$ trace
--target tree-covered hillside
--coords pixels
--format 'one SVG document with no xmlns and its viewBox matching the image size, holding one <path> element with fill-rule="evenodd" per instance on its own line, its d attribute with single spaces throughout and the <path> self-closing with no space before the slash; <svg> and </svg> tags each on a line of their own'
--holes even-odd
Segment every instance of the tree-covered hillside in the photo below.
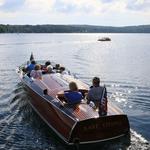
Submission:
<svg viewBox="0 0 150 150">
<path fill-rule="evenodd" d="M 150 25 L 131 26 L 119 27 L 105 26 L 101 26 L 83 25 L 4 25 L 0 24 L 0 33 L 150 33 Z"/>
</svg>

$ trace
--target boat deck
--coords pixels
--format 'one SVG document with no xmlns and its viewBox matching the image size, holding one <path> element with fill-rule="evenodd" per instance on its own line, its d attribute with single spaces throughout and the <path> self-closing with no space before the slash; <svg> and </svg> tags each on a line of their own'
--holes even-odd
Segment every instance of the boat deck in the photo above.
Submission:
<svg viewBox="0 0 150 150">
<path fill-rule="evenodd" d="M 33 108 L 39 115 L 58 136 L 64 141 L 68 144 L 73 144 L 80 141 L 80 144 L 92 143 L 96 143 L 102 141 L 104 141 L 117 138 L 124 135 L 128 133 L 130 128 L 127 116 L 118 108 L 115 106 L 108 100 L 108 109 L 107 116 L 99 116 L 98 110 L 94 109 L 87 104 L 86 98 L 83 99 L 80 104 L 72 105 L 64 103 L 64 91 L 69 90 L 69 83 L 72 81 L 76 82 L 78 87 L 80 91 L 85 96 L 89 89 L 89 86 L 70 75 L 63 75 L 58 73 L 46 74 L 43 75 L 41 80 L 29 78 L 19 67 L 17 72 L 25 86 L 29 92 L 32 98 L 29 102 Z"/>
<path fill-rule="evenodd" d="M 87 104 L 85 99 L 83 99 L 81 103 L 73 106 L 74 105 L 64 104 L 62 106 L 62 104 L 58 98 L 57 97 L 57 93 L 61 91 L 68 90 L 68 85 L 70 81 L 75 80 L 79 88 L 79 89 L 88 90 L 89 87 L 87 85 L 80 81 L 76 79 L 75 79 L 68 75 L 54 74 L 44 74 L 42 80 L 34 80 L 34 83 L 38 86 L 43 90 L 47 89 L 48 93 L 46 93 L 50 96 L 53 96 L 54 99 L 50 102 L 60 109 L 68 115 L 74 119 L 77 120 L 81 121 L 82 120 L 86 120 L 92 118 L 97 118 L 99 117 L 98 110 L 93 109 L 93 108 L 88 105 Z M 109 102 L 108 103 L 108 111 L 107 115 L 118 115 L 123 114 L 121 110 L 114 106 Z"/>
</svg>

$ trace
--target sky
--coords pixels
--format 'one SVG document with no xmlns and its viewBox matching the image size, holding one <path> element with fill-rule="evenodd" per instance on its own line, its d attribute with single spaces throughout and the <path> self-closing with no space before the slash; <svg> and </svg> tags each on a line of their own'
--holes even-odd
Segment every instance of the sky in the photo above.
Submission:
<svg viewBox="0 0 150 150">
<path fill-rule="evenodd" d="M 115 26 L 124 26 L 137 25 L 150 24 L 150 0 L 0 0 L 0 24 L 34 24 L 32 25 L 41 24 L 81 24 L 94 25 Z"/>
</svg>

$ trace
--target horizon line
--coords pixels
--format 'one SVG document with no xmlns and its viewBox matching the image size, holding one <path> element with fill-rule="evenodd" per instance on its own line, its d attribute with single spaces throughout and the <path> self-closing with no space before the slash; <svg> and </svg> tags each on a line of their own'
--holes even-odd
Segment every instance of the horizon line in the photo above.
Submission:
<svg viewBox="0 0 150 150">
<path fill-rule="evenodd" d="M 150 25 L 150 24 L 145 24 L 131 25 L 125 25 L 117 26 L 113 25 L 115 26 L 111 25 L 113 26 L 109 25 L 103 25 L 89 24 L 1 24 L 0 22 L 0 25 L 11 25 L 22 26 L 26 25 L 35 26 L 41 25 L 39 26 L 46 25 L 51 25 L 64 26 L 77 26 L 75 25 L 80 26 L 93 26 L 106 27 L 126 27 L 139 26 L 146 26 Z"/>
</svg>

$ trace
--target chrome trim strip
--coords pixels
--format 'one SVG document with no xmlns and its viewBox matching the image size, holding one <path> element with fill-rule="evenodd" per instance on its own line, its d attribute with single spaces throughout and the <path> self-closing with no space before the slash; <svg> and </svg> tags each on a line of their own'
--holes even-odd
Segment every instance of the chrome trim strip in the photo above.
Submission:
<svg viewBox="0 0 150 150">
<path fill-rule="evenodd" d="M 102 142 L 111 140 L 119 138 L 125 135 L 126 134 L 121 134 L 121 135 L 110 138 L 105 139 L 101 140 L 89 141 L 83 142 L 79 142 L 79 144 L 92 144 Z M 74 145 L 74 143 L 67 143 L 70 145 Z"/>
<path fill-rule="evenodd" d="M 75 127 L 78 121 L 76 121 L 73 126 L 70 132 L 69 131 L 69 136 L 68 140 L 70 140 L 73 130 Z"/>
</svg>

